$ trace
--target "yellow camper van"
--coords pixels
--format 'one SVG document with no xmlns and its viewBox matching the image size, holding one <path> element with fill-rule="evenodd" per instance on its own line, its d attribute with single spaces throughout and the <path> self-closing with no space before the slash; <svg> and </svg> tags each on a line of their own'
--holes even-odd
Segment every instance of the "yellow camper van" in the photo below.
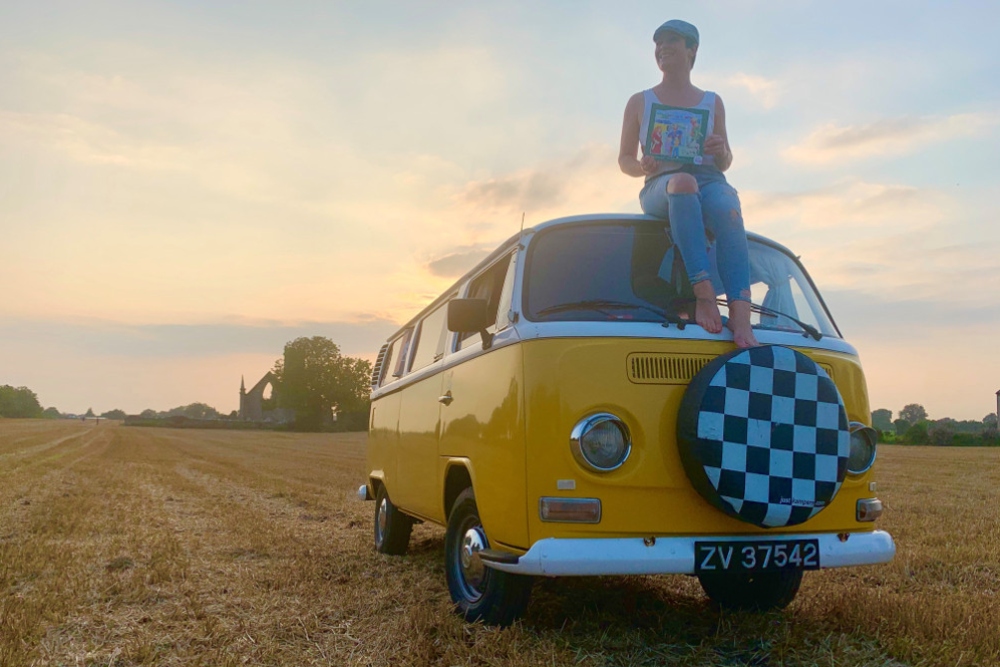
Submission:
<svg viewBox="0 0 1000 667">
<path fill-rule="evenodd" d="M 781 608 L 793 600 L 806 570 L 888 562 L 895 554 L 893 539 L 874 525 L 882 510 L 873 476 L 876 448 L 864 375 L 856 350 L 844 340 L 805 268 L 787 248 L 760 236 L 749 235 L 755 333 L 761 347 L 737 350 L 727 329 L 712 335 L 693 323 L 691 289 L 664 220 L 638 215 L 598 215 L 557 219 L 526 230 L 506 242 L 394 334 L 381 349 L 373 373 L 366 478 L 358 496 L 374 502 L 374 544 L 381 554 L 405 554 L 413 522 L 429 521 L 446 527 L 445 556 L 447 582 L 458 611 L 468 619 L 507 625 L 526 610 L 533 577 L 669 573 L 696 575 L 708 597 L 721 606 L 750 609 Z"/>
</svg>

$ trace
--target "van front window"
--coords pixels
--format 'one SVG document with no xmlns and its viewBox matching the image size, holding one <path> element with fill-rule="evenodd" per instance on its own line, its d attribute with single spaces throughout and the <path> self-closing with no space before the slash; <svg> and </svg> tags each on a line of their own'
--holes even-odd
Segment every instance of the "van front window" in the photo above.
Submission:
<svg viewBox="0 0 1000 667">
<path fill-rule="evenodd" d="M 532 321 L 635 321 L 662 322 L 670 318 L 685 317 L 691 309 L 693 296 L 679 255 L 663 222 L 646 221 L 563 226 L 541 231 L 530 243 L 524 293 L 525 316 Z M 839 336 L 811 283 L 794 259 L 777 248 L 750 239 L 749 246 L 753 302 L 783 316 L 755 314 L 752 321 L 756 328 L 801 331 L 798 320 L 829 336 Z M 717 293 L 724 297 L 720 281 L 715 277 Z M 714 264 L 713 247 L 708 254 Z"/>
</svg>

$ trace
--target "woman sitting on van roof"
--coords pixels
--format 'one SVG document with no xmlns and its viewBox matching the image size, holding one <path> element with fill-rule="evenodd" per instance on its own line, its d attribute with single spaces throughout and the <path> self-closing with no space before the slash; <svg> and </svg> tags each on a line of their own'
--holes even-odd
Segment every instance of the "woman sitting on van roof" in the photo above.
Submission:
<svg viewBox="0 0 1000 667">
<path fill-rule="evenodd" d="M 714 236 L 718 255 L 718 270 L 729 304 L 728 327 L 732 330 L 735 343 L 742 348 L 758 345 L 750 324 L 750 281 L 747 242 L 738 195 L 721 173 L 730 167 L 733 157 L 727 139 L 723 101 L 714 93 L 701 90 L 691 83 L 690 75 L 699 47 L 699 35 L 695 26 L 680 20 L 669 20 L 654 31 L 655 57 L 663 76 L 660 84 L 630 97 L 625 110 L 618 164 L 625 174 L 646 179 L 639 196 L 642 209 L 646 214 L 669 219 L 672 236 L 681 254 L 696 297 L 695 321 L 709 333 L 721 333 L 722 322 L 711 277 L 706 230 Z"/>
</svg>

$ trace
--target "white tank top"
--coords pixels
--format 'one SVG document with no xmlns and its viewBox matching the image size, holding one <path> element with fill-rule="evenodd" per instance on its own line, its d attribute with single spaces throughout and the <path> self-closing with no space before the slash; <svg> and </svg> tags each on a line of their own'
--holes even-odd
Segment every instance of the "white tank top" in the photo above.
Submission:
<svg viewBox="0 0 1000 667">
<path fill-rule="evenodd" d="M 644 108 L 640 127 L 639 140 L 645 154 L 645 144 L 648 134 L 652 104 L 662 104 L 652 89 L 646 89 L 644 93 Z M 710 136 L 714 131 L 716 93 L 707 90 L 698 104 L 687 108 L 708 110 L 708 119 L 705 136 Z M 647 181 L 667 172 L 676 171 L 685 166 L 686 163 L 680 162 L 662 161 L 659 169 L 651 175 L 646 176 Z M 704 155 L 702 159 L 702 166 L 715 167 L 714 156 Z"/>
</svg>

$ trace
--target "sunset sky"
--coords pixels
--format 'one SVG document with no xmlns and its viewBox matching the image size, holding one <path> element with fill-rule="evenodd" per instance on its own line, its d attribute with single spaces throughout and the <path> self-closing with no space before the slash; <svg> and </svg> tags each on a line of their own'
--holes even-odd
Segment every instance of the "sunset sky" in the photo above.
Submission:
<svg viewBox="0 0 1000 667">
<path fill-rule="evenodd" d="M 922 403 L 932 418 L 980 419 L 995 409 L 1000 380 L 1000 38 L 1000 3 L 746 1 L 680 2 L 123 2 L 5 2 L 0 3 L 0 383 L 32 388 L 43 404 L 67 412 L 164 409 L 199 401 L 226 412 L 237 408 L 240 377 L 256 383 L 295 336 L 327 335 L 347 354 L 373 358 L 384 338 L 520 225 L 522 210 L 529 225 L 567 214 L 638 211 L 639 182 L 620 173 L 615 158 L 627 97 L 659 81 L 651 36 L 670 17 L 694 22 L 703 36 L 692 81 L 723 96 L 735 161 L 727 176 L 741 194 L 747 228 L 773 238 L 800 254 L 866 369 L 873 409 Z"/>
</svg>

